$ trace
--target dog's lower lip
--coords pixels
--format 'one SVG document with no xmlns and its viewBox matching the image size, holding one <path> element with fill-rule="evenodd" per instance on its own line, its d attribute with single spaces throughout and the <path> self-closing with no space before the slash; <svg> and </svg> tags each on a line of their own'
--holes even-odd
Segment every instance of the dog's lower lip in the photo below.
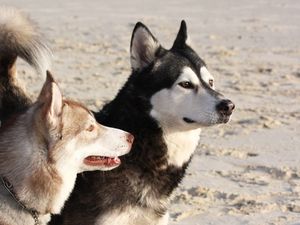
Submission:
<svg viewBox="0 0 300 225">
<path fill-rule="evenodd" d="M 121 160 L 117 157 L 113 157 L 97 156 L 89 156 L 85 158 L 84 161 L 85 164 L 91 166 L 98 166 L 113 167 L 117 166 L 121 164 Z"/>
<path fill-rule="evenodd" d="M 184 117 L 183 120 L 187 123 L 195 123 L 195 121 L 191 119 Z"/>
</svg>

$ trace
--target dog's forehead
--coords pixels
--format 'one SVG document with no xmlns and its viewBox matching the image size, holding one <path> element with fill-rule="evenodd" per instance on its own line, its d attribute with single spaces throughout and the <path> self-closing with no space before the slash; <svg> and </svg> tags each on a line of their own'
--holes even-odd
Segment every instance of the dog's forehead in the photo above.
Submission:
<svg viewBox="0 0 300 225">
<path fill-rule="evenodd" d="M 190 70 L 193 70 L 198 77 L 200 81 L 204 82 L 203 81 L 207 84 L 210 80 L 213 80 L 213 76 L 211 74 L 208 70 L 205 62 L 199 56 L 191 47 L 186 45 L 185 48 L 178 50 L 179 54 L 186 59 L 186 65 L 183 65 L 183 67 L 182 71 L 187 71 L 186 68 L 189 67 L 190 67 L 189 74 L 192 74 Z"/>
<path fill-rule="evenodd" d="M 64 100 L 64 104 L 65 103 L 67 107 L 64 107 L 65 111 L 66 120 L 65 121 L 73 126 L 75 123 L 72 121 L 76 121 L 76 124 L 79 126 L 85 126 L 86 123 L 89 123 L 95 120 L 93 114 L 83 105 L 77 102 L 70 100 Z"/>
<path fill-rule="evenodd" d="M 200 58 L 200 57 L 190 46 L 186 45 L 184 48 L 176 50 L 176 52 L 180 54 L 181 56 L 187 60 L 191 67 L 195 70 L 197 74 L 200 73 L 200 69 L 203 67 L 206 67 L 205 61 Z"/>
</svg>

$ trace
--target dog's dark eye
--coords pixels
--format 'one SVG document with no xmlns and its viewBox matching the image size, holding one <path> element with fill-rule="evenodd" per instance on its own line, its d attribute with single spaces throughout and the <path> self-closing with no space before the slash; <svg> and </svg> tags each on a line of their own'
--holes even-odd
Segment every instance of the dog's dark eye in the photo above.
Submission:
<svg viewBox="0 0 300 225">
<path fill-rule="evenodd" d="M 179 82 L 181 83 L 177 84 L 186 89 L 193 89 L 194 87 L 194 86 L 191 82 L 187 81 L 182 81 L 184 82 Z"/>
<path fill-rule="evenodd" d="M 95 129 L 95 126 L 94 125 L 90 125 L 86 130 L 86 131 L 91 132 Z"/>
<path fill-rule="evenodd" d="M 213 79 L 210 79 L 208 83 L 209 83 L 210 87 L 213 87 L 214 83 Z"/>
</svg>

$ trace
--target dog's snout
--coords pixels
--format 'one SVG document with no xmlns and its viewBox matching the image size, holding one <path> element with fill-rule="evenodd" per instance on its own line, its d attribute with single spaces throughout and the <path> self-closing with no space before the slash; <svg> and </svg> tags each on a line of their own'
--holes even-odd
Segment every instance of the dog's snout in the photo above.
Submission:
<svg viewBox="0 0 300 225">
<path fill-rule="evenodd" d="M 216 107 L 218 112 L 222 114 L 228 115 L 232 114 L 232 110 L 233 111 L 235 107 L 234 103 L 230 100 L 229 99 L 226 99 L 222 100 L 219 104 L 218 103 Z"/>
<path fill-rule="evenodd" d="M 133 144 L 134 140 L 134 136 L 132 134 L 128 133 L 126 139 L 129 144 Z"/>
</svg>

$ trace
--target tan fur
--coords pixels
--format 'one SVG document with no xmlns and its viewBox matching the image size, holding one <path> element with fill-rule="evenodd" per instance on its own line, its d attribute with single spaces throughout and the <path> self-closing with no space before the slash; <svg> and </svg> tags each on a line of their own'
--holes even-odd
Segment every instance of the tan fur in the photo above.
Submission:
<svg viewBox="0 0 300 225">
<path fill-rule="evenodd" d="M 47 71 L 47 79 L 36 102 L 33 104 L 23 89 L 18 85 L 16 75 L 16 57 L 21 57 L 39 71 L 45 71 L 49 56 L 49 51 L 31 20 L 17 9 L 0 7 L 0 120 L 4 122 L 0 129 L 0 176 L 5 178 L 12 184 L 17 199 L 28 208 L 34 209 L 40 213 L 40 224 L 45 225 L 50 219 L 50 213 L 55 214 L 59 213 L 74 186 L 77 173 L 84 171 L 113 169 L 117 165 L 109 166 L 104 164 L 92 165 L 84 163 L 87 156 L 102 156 L 113 157 L 125 154 L 130 150 L 133 138 L 129 133 L 116 129 L 104 127 L 97 123 L 91 112 L 81 104 L 70 100 L 64 100 L 58 87 L 51 74 Z M 34 225 L 34 220 L 30 213 L 22 208 L 0 182 L 0 225 Z"/>
<path fill-rule="evenodd" d="M 30 189 L 39 191 L 42 193 L 37 193 L 38 196 L 45 196 L 45 195 L 49 196 L 48 203 L 46 207 L 45 206 L 45 210 L 44 214 L 52 213 L 52 205 L 54 204 L 51 197 L 55 195 L 59 190 L 61 187 L 62 183 L 62 179 L 57 172 L 57 171 L 54 166 L 50 164 L 44 167 L 40 168 L 33 173 L 32 177 L 29 181 L 29 187 Z M 49 181 L 51 181 L 51 184 L 49 184 Z"/>
<path fill-rule="evenodd" d="M 35 23 L 25 14 L 19 10 L 15 8 L 2 6 L 0 9 L 0 57 L 1 61 L 14 57 L 19 56 L 32 65 L 40 72 L 42 72 L 49 68 L 51 54 L 42 37 Z"/>
<path fill-rule="evenodd" d="M 45 42 L 38 31 L 37 27 L 30 18 L 19 10 L 11 7 L 0 6 L 0 121 L 7 119 L 8 115 L 13 113 L 22 111 L 32 104 L 32 103 L 25 91 L 18 83 L 16 77 L 16 63 L 17 57 L 21 57 L 28 63 L 34 67 L 37 71 L 44 74 L 49 67 L 51 59 L 51 53 L 49 49 L 45 44 Z"/>
<path fill-rule="evenodd" d="M 9 180 L 13 185 L 16 196 L 26 207 L 36 209 L 41 215 L 41 220 L 47 222 L 49 218 L 49 213 L 55 214 L 60 212 L 64 202 L 68 197 L 72 190 L 75 183 L 76 174 L 82 171 L 101 169 L 106 169 L 105 166 L 86 166 L 83 161 L 87 156 L 92 155 L 102 156 L 110 152 L 110 154 L 117 156 L 128 152 L 132 143 L 128 141 L 128 133 L 115 129 L 105 127 L 98 124 L 90 111 L 85 107 L 79 103 L 68 100 L 63 100 L 58 87 L 50 73 L 49 73 L 38 100 L 24 113 L 17 116 L 0 129 L 0 175 Z M 0 221 L 4 221 L 10 225 L 29 225 L 34 223 L 29 213 L 24 212 L 20 214 L 20 207 L 7 192 L 1 183 L 0 188 Z M 19 215 L 17 221 L 12 222 L 15 215 Z M 106 140 L 108 136 L 113 140 Z M 92 126 L 93 129 L 88 129 Z M 10 213 L 3 213 L 6 211 Z"/>
</svg>

